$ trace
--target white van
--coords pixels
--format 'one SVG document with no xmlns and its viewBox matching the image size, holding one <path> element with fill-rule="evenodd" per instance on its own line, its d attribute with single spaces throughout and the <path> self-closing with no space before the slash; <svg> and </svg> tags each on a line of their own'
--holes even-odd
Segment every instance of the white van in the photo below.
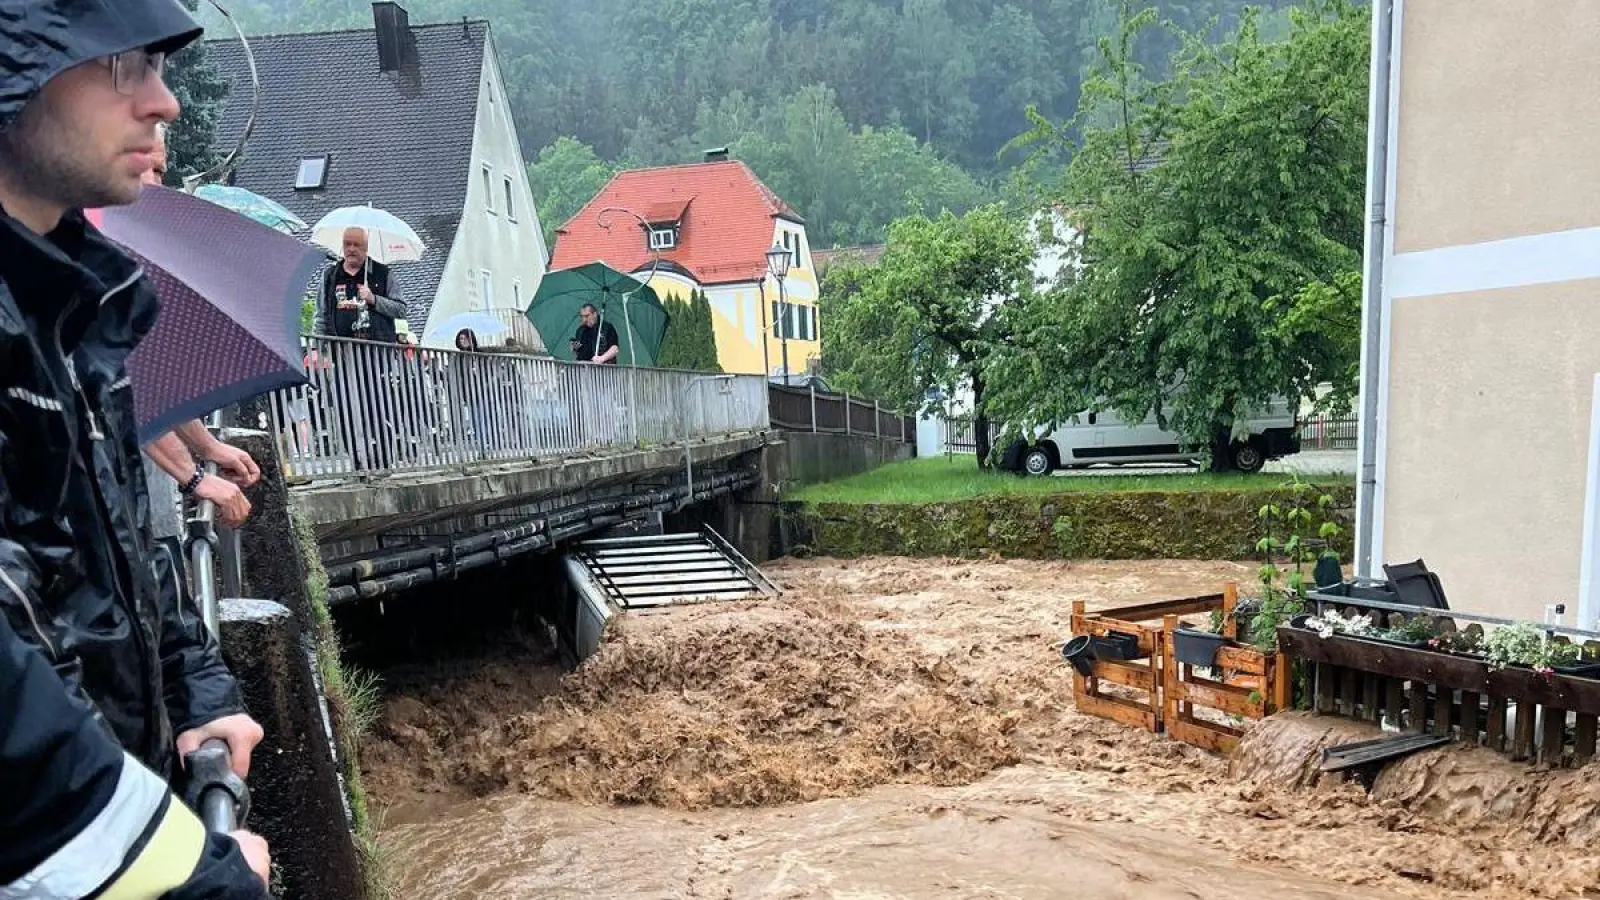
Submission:
<svg viewBox="0 0 1600 900">
<path fill-rule="evenodd" d="M 1202 446 L 1186 446 L 1175 432 L 1161 428 L 1153 412 L 1142 422 L 1129 425 L 1113 412 L 1083 412 L 1077 419 L 1032 442 L 1013 441 L 1002 456 L 1001 468 L 1033 475 L 1046 475 L 1061 468 L 1083 468 L 1099 464 L 1198 463 L 1209 448 Z M 1293 406 L 1282 400 L 1272 402 L 1265 414 L 1248 420 L 1248 434 L 1231 446 L 1231 464 L 1242 472 L 1258 472 L 1267 461 L 1299 453 L 1298 419 Z"/>
</svg>

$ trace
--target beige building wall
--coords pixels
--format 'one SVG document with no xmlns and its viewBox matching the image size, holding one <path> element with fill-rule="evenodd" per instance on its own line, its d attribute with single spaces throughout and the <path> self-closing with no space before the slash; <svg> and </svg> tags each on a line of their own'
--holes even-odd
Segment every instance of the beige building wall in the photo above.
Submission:
<svg viewBox="0 0 1600 900">
<path fill-rule="evenodd" d="M 1583 557 L 1595 378 L 1600 366 L 1600 3 L 1532 0 L 1402 0 L 1397 5 L 1398 80 L 1388 182 L 1391 222 L 1384 291 L 1387 373 L 1381 389 L 1375 563 L 1426 559 L 1458 609 L 1539 620 L 1547 603 L 1565 602 L 1570 624 L 1577 610 Z"/>
</svg>

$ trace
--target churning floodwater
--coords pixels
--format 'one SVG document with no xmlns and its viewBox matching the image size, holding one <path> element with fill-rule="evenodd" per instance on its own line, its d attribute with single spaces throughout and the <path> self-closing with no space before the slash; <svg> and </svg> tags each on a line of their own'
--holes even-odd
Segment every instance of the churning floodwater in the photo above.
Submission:
<svg viewBox="0 0 1600 900">
<path fill-rule="evenodd" d="M 1218 758 L 1173 741 L 1076 713 L 1054 643 L 1065 637 L 1072 599 L 1101 606 L 1193 595 L 1250 575 L 1246 566 L 1198 563 L 953 563 L 919 560 L 785 562 L 771 570 L 787 590 L 781 602 L 707 606 L 627 619 L 589 663 L 565 677 L 538 635 L 500 628 L 484 650 L 452 661 L 390 667 L 384 719 L 364 754 L 367 788 L 384 805 L 382 836 L 402 897 L 455 898 L 1178 898 L 1580 897 L 1600 876 L 1594 841 L 1567 847 L 1486 818 L 1465 823 L 1426 816 L 1347 784 L 1306 793 L 1262 783 Z M 1273 754 L 1312 754 L 1303 740 L 1272 743 L 1247 769 L 1276 770 Z"/>
</svg>

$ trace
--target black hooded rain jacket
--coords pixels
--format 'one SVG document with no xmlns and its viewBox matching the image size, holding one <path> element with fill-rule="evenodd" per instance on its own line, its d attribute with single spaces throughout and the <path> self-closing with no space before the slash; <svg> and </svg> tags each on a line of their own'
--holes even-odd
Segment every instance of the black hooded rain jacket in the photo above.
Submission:
<svg viewBox="0 0 1600 900">
<path fill-rule="evenodd" d="M 155 320 L 158 302 L 135 262 L 73 212 L 49 236 L 36 235 L 0 210 L 0 608 L 7 627 L 0 629 L 0 889 L 0 897 L 223 898 L 266 896 L 230 839 L 206 837 L 161 783 L 173 771 L 174 733 L 243 710 L 240 695 L 194 605 L 150 567 L 149 507 L 124 361 Z M 0 132 L 49 81 L 69 68 L 132 49 L 176 51 L 201 33 L 177 0 L 0 0 Z"/>
</svg>

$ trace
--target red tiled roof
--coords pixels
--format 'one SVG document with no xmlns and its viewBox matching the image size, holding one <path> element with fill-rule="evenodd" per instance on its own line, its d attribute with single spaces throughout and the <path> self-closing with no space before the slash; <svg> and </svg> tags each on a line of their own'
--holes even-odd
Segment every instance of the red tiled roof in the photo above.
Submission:
<svg viewBox="0 0 1600 900">
<path fill-rule="evenodd" d="M 622 172 L 615 176 L 590 203 L 559 229 L 551 269 L 564 269 L 600 260 L 620 271 L 632 272 L 648 266 L 654 257 L 636 222 L 628 222 L 625 216 L 608 217 L 609 230 L 600 226 L 599 212 L 609 206 L 635 211 L 652 223 L 680 222 L 677 248 L 662 253 L 662 259 L 676 264 L 704 284 L 752 281 L 766 273 L 766 253 L 773 239 L 773 220 L 780 217 L 801 223 L 796 212 L 766 187 L 742 161 L 720 161 Z"/>
<path fill-rule="evenodd" d="M 686 199 L 675 199 L 668 201 L 653 203 L 644 213 L 646 220 L 653 224 L 675 224 L 682 219 L 690 201 Z"/>
</svg>

